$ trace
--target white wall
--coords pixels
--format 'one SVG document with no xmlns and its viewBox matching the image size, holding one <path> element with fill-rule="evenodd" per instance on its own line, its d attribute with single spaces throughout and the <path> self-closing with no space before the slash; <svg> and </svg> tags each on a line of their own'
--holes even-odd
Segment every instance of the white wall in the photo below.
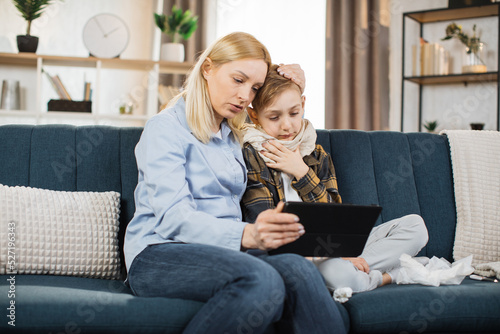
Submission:
<svg viewBox="0 0 500 334">
<path fill-rule="evenodd" d="M 423 122 L 435 120 L 439 122 L 438 130 L 447 129 L 468 129 L 471 122 L 485 122 L 485 129 L 496 129 L 497 108 L 496 83 L 479 83 L 466 86 L 462 84 L 423 86 L 422 117 Z M 390 127 L 394 130 L 400 130 L 401 104 L 402 14 L 406 12 L 426 10 L 436 8 L 445 8 L 449 5 L 447 0 L 392 0 L 391 4 L 390 51 Z M 497 71 L 498 22 L 497 18 L 483 18 L 479 19 L 457 20 L 456 23 L 462 25 L 465 32 L 472 34 L 472 27 L 475 22 L 482 41 L 486 43 L 485 48 L 486 62 L 489 71 Z M 452 60 L 451 73 L 461 73 L 461 60 L 463 48 L 460 42 L 454 39 L 449 41 L 439 41 L 445 34 L 445 28 L 450 22 L 424 24 L 423 37 L 431 43 L 439 43 L 449 50 Z M 405 131 L 418 131 L 418 88 L 416 84 L 406 83 L 405 88 Z M 418 42 L 418 25 L 411 20 L 407 19 L 405 71 L 406 75 L 411 75 L 411 45 Z"/>
</svg>

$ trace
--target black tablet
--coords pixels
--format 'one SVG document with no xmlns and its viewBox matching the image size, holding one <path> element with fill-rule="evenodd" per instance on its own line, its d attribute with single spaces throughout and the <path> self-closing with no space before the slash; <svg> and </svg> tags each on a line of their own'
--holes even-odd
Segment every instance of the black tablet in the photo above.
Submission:
<svg viewBox="0 0 500 334">
<path fill-rule="evenodd" d="M 272 255 L 286 253 L 293 253 L 310 257 L 356 257 L 360 255 L 363 250 L 369 235 L 379 216 L 382 209 L 379 205 L 357 205 L 349 204 L 327 203 L 286 202 L 283 211 L 297 215 L 305 229 L 305 234 L 295 241 L 268 252 Z"/>
</svg>

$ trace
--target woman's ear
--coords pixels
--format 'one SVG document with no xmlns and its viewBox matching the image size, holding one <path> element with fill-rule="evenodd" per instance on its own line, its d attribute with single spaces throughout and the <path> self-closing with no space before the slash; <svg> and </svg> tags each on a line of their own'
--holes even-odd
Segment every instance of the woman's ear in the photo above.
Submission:
<svg viewBox="0 0 500 334">
<path fill-rule="evenodd" d="M 211 59 L 207 57 L 203 63 L 201 67 L 201 70 L 203 75 L 206 80 L 208 75 L 209 76 L 213 67 L 213 63 Z"/>
<path fill-rule="evenodd" d="M 305 105 L 306 98 L 305 95 L 302 95 L 301 98 L 302 109 L 304 109 Z"/>
<path fill-rule="evenodd" d="M 257 113 L 252 107 L 248 106 L 247 108 L 247 112 L 249 116 L 253 123 L 257 125 L 259 124 L 257 116 Z"/>
</svg>

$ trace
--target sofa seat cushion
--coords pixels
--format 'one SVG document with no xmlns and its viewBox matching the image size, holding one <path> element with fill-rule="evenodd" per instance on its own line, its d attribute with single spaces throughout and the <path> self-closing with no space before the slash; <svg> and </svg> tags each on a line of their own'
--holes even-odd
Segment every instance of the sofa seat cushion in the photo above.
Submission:
<svg viewBox="0 0 500 334">
<path fill-rule="evenodd" d="M 7 329 L 32 333 L 80 333 L 84 332 L 121 333 L 181 333 L 185 326 L 204 304 L 200 302 L 187 300 L 163 298 L 147 298 L 135 297 L 122 281 L 64 276 L 36 275 L 15 275 L 15 297 L 9 297 L 10 284 L 7 280 L 10 275 L 0 275 L 0 305 L 10 305 L 11 300 L 15 300 L 15 328 L 11 326 L 5 321 L 0 322 L 0 333 Z"/>
<path fill-rule="evenodd" d="M 480 332 L 497 331 L 500 326 L 500 284 L 489 282 L 475 281 L 467 278 L 458 286 L 446 286 L 434 287 L 418 285 L 389 285 L 367 292 L 356 294 L 344 305 L 350 314 L 351 320 L 351 330 L 356 333 L 402 333 L 415 332 L 419 333 L 428 332 Z"/>
</svg>

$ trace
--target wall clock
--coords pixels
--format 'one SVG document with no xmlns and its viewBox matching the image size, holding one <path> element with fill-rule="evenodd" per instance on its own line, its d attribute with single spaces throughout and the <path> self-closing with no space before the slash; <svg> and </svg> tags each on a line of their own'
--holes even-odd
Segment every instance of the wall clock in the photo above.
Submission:
<svg viewBox="0 0 500 334">
<path fill-rule="evenodd" d="M 122 19 L 115 15 L 106 13 L 102 13 L 94 16 L 88 20 L 83 29 L 83 41 L 91 56 L 102 58 L 111 58 L 118 57 L 126 48 L 129 41 L 129 30 L 126 24 Z"/>
</svg>

